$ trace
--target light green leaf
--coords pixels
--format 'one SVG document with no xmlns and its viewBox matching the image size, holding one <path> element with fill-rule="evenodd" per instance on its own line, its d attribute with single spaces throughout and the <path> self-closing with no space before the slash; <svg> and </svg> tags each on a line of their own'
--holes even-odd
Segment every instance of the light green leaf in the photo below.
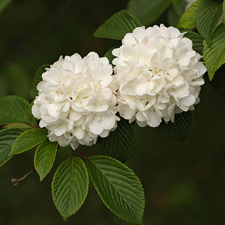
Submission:
<svg viewBox="0 0 225 225">
<path fill-rule="evenodd" d="M 195 123 L 194 120 L 193 113 L 191 111 L 185 112 L 178 114 L 175 115 L 175 120 L 173 124 L 171 121 L 166 124 L 164 121 L 160 124 L 160 126 L 156 128 L 157 131 L 169 139 L 180 141 L 184 141 L 184 139 L 190 135 L 193 132 Z"/>
<path fill-rule="evenodd" d="M 217 1 L 213 0 L 205 0 L 200 3 L 197 11 L 196 24 L 198 30 L 201 35 L 206 41 L 209 46 L 211 39 L 211 37 L 217 25 L 222 15 L 222 2 Z"/>
<path fill-rule="evenodd" d="M 203 54 L 203 47 L 204 49 L 203 43 L 204 39 L 197 33 L 192 31 L 186 31 L 185 35 L 183 36 L 186 37 L 192 40 L 193 44 L 193 49 L 201 55 Z"/>
<path fill-rule="evenodd" d="M 223 22 L 225 25 L 225 1 L 223 1 L 223 7 L 222 5 L 223 9 Z"/>
<path fill-rule="evenodd" d="M 22 123 L 29 124 L 29 103 L 24 99 L 18 96 L 7 96 L 0 98 L 0 125 L 3 125 L 11 123 Z"/>
<path fill-rule="evenodd" d="M 1 0 L 0 3 L 0 15 L 4 9 L 13 1 L 11 0 Z"/>
<path fill-rule="evenodd" d="M 31 86 L 30 91 L 30 96 L 32 99 L 36 97 L 38 94 L 38 92 L 37 87 L 38 83 L 42 81 L 42 75 L 45 71 L 46 73 L 46 68 L 49 68 L 50 66 L 49 64 L 45 64 L 41 66 L 40 66 L 35 73 Z"/>
<path fill-rule="evenodd" d="M 53 178 L 52 185 L 52 194 L 54 203 L 64 220 L 65 220 L 70 216 L 76 213 L 85 201 L 88 191 L 89 181 L 88 176 L 87 169 L 84 163 L 81 159 L 77 157 L 73 158 L 70 157 L 59 166 Z"/>
<path fill-rule="evenodd" d="M 146 26 L 151 24 L 157 20 L 169 6 L 171 2 L 171 0 L 130 0 L 127 7 L 128 11 L 139 20 L 142 24 Z"/>
<path fill-rule="evenodd" d="M 7 128 L 9 129 L 4 129 L 0 131 L 0 167 L 2 166 L 14 156 L 8 156 L 12 146 L 15 140 L 20 134 L 26 130 L 25 128 L 21 129 L 15 128 Z"/>
<path fill-rule="evenodd" d="M 123 10 L 118 12 L 111 17 L 95 31 L 94 36 L 97 37 L 115 39 L 122 40 L 124 36 L 128 33 L 130 33 L 137 27 L 139 27 L 143 25 L 126 10 Z"/>
<path fill-rule="evenodd" d="M 212 34 L 211 46 L 210 48 L 204 40 L 204 47 L 203 56 L 204 60 L 208 73 L 210 81 L 212 80 L 215 73 L 217 69 L 219 69 L 225 62 L 225 26 L 224 24 L 220 24 L 216 29 L 213 35 Z"/>
<path fill-rule="evenodd" d="M 98 149 L 102 155 L 106 155 L 117 159 L 123 162 L 124 162 L 132 157 L 137 148 L 138 143 L 137 142 L 137 135 L 134 129 L 132 124 L 130 124 L 127 120 L 120 118 L 122 119 L 118 123 L 117 129 L 115 131 L 111 132 L 109 136 L 105 138 L 98 138 L 97 144 L 98 148 Z"/>
<path fill-rule="evenodd" d="M 89 174 L 92 180 L 97 191 L 105 205 L 114 213 L 119 217 L 127 221 L 139 224 L 143 224 L 142 220 L 143 218 L 144 208 L 145 204 L 144 193 L 141 183 L 137 176 L 134 174 L 132 170 L 125 165 L 119 161 L 110 157 L 101 155 L 99 156 L 93 156 L 87 159 L 87 166 Z"/>
<path fill-rule="evenodd" d="M 41 143 L 38 147 L 35 153 L 34 162 L 35 169 L 39 175 L 40 177 L 41 182 L 49 172 L 51 169 L 55 160 L 58 144 L 58 142 L 51 142 L 47 139 Z"/>
<path fill-rule="evenodd" d="M 47 129 L 42 129 L 36 128 L 38 129 L 31 129 L 24 132 L 19 136 L 18 137 L 13 144 L 12 147 L 10 154 L 10 155 L 22 153 L 32 148 L 40 143 L 46 139 L 47 139 L 47 133 L 48 133 Z"/>
<path fill-rule="evenodd" d="M 196 21 L 197 11 L 200 4 L 203 0 L 199 0 L 194 3 L 185 11 L 178 24 L 178 28 L 190 29 L 194 27 L 196 27 Z"/>
</svg>

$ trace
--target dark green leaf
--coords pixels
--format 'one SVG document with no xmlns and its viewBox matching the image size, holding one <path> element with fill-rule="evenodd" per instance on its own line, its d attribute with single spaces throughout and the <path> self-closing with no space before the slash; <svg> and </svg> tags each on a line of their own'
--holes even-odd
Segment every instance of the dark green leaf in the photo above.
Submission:
<svg viewBox="0 0 225 225">
<path fill-rule="evenodd" d="M 13 1 L 11 0 L 1 0 L 0 3 L 0 15 L 4 9 Z"/>
<path fill-rule="evenodd" d="M 114 49 L 119 47 L 117 46 L 115 46 L 113 47 L 107 51 L 105 55 L 103 56 L 106 57 L 107 57 L 109 61 L 110 64 L 112 64 L 112 62 L 115 57 L 116 56 L 112 55 L 113 48 Z"/>
<path fill-rule="evenodd" d="M 193 132 L 195 123 L 194 120 L 193 113 L 191 111 L 185 112 L 178 114 L 175 115 L 175 120 L 173 124 L 171 121 L 166 124 L 164 121 L 160 124 L 160 126 L 156 128 L 157 131 L 169 139 L 180 141 L 184 141 L 184 139 L 190 135 Z"/>
<path fill-rule="evenodd" d="M 206 41 L 209 46 L 211 39 L 211 37 L 217 25 L 222 15 L 222 2 L 217 1 L 213 0 L 205 0 L 200 3 L 197 11 L 196 24 L 198 30 L 201 35 Z"/>
<path fill-rule="evenodd" d="M 32 148 L 40 143 L 46 139 L 47 139 L 47 135 L 48 131 L 45 129 L 41 129 L 37 128 L 39 129 L 30 129 L 24 132 L 17 138 L 12 146 L 12 148 L 10 154 L 10 155 L 22 153 Z"/>
<path fill-rule="evenodd" d="M 151 24 L 157 20 L 169 6 L 171 2 L 171 0 L 130 0 L 127 7 L 128 11 L 138 19 L 139 19 L 142 24 L 146 26 Z"/>
<path fill-rule="evenodd" d="M 33 128 L 29 125 L 20 123 L 10 123 L 12 124 L 8 124 L 3 127 L 6 128 L 12 128 L 25 129 L 29 129 Z"/>
<path fill-rule="evenodd" d="M 22 123 L 29 124 L 29 103 L 24 99 L 18 96 L 7 96 L 0 98 L 0 125 L 3 125 L 11 123 Z"/>
<path fill-rule="evenodd" d="M 58 142 L 51 142 L 47 139 L 48 140 L 43 141 L 38 147 L 35 153 L 34 162 L 35 169 L 39 175 L 40 177 L 41 182 L 47 174 L 48 174 L 52 167 L 55 160 L 56 152 L 57 152 Z"/>
<path fill-rule="evenodd" d="M 200 4 L 203 0 L 199 0 L 197 1 L 190 6 L 185 12 L 181 18 L 178 24 L 178 28 L 190 29 L 194 27 L 196 27 L 196 21 L 197 11 Z"/>
<path fill-rule="evenodd" d="M 95 31 L 94 36 L 97 37 L 115 39 L 122 40 L 124 36 L 128 33 L 130 33 L 137 27 L 139 27 L 143 25 L 126 10 L 121 10 L 123 11 L 118 12 L 111 17 Z"/>
<path fill-rule="evenodd" d="M 137 148 L 137 135 L 134 129 L 132 124 L 131 124 L 126 120 L 121 118 L 121 121 L 118 122 L 118 126 L 116 130 L 112 132 L 111 132 L 109 136 L 105 138 L 99 138 L 97 142 L 97 145 L 99 150 L 102 155 L 106 155 L 117 159 L 123 162 L 124 162 L 132 157 Z"/>
<path fill-rule="evenodd" d="M 182 0 L 172 0 L 172 4 L 173 3 L 169 8 L 167 15 L 169 24 L 171 26 L 177 27 L 179 21 L 185 10 L 186 4 L 186 2 Z"/>
<path fill-rule="evenodd" d="M 204 40 L 204 48 L 203 55 L 206 67 L 208 72 L 209 78 L 211 81 L 217 69 L 219 69 L 225 62 L 225 26 L 224 24 L 220 24 L 216 29 L 213 35 L 212 34 L 211 46 L 210 48 Z"/>
<path fill-rule="evenodd" d="M 143 224 L 142 220 L 143 218 L 144 208 L 145 204 L 144 193 L 141 183 L 137 176 L 134 174 L 132 170 L 125 165 L 119 161 L 110 157 L 106 156 L 93 156 L 87 159 L 87 166 L 89 174 L 92 180 L 97 191 L 105 205 L 114 213 L 119 217 L 127 221 L 139 224 Z"/>
<path fill-rule="evenodd" d="M 210 82 L 215 92 L 216 91 L 225 91 L 225 71 L 224 73 L 225 69 L 225 64 L 223 64 L 216 72 L 214 76 L 212 81 Z"/>
<path fill-rule="evenodd" d="M 14 156 L 8 156 L 12 146 L 15 140 L 20 134 L 26 130 L 25 128 L 21 129 L 15 128 L 7 128 L 9 129 L 4 129 L 0 131 L 0 167 L 4 165 L 7 161 L 11 159 Z"/>
<path fill-rule="evenodd" d="M 52 183 L 52 194 L 54 203 L 64 220 L 65 220 L 70 216 L 76 213 L 85 201 L 88 191 L 89 181 L 88 176 L 87 169 L 84 163 L 81 159 L 77 157 L 74 158 L 70 158 L 62 163 L 58 168 L 54 176 Z"/>
<path fill-rule="evenodd" d="M 186 31 L 186 34 L 183 36 L 186 37 L 192 40 L 193 44 L 193 49 L 201 55 L 203 54 L 203 43 L 204 39 L 197 33 L 192 31 Z"/>
<path fill-rule="evenodd" d="M 31 85 L 30 92 L 30 96 L 32 99 L 36 97 L 38 95 L 38 91 L 37 88 L 38 83 L 42 81 L 42 75 L 45 71 L 46 73 L 46 68 L 49 68 L 50 66 L 49 64 L 45 64 L 41 66 L 37 69 L 37 70 L 35 74 Z"/>
<path fill-rule="evenodd" d="M 30 122 L 35 128 L 35 126 L 37 123 L 37 119 L 33 116 L 32 112 L 32 108 L 34 104 L 34 100 L 33 100 L 30 105 L 29 108 L 29 114 Z"/>
</svg>

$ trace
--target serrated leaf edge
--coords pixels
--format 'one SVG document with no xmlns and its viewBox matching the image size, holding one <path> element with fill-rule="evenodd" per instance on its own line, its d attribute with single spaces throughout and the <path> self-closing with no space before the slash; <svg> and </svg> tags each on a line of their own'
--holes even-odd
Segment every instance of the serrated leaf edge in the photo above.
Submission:
<svg viewBox="0 0 225 225">
<path fill-rule="evenodd" d="M 55 155 L 51 166 L 44 176 L 42 177 L 39 173 L 37 169 L 36 161 L 37 153 L 40 147 L 44 142 L 44 140 L 37 148 L 35 152 L 34 159 L 34 165 L 35 169 L 37 172 L 40 178 L 40 181 L 44 181 L 43 180 L 48 174 L 51 170 L 54 164 L 57 153 L 58 144 L 57 142 L 56 148 Z M 52 143 L 54 143 L 53 141 Z"/>
<path fill-rule="evenodd" d="M 128 222 L 130 222 L 134 223 L 133 221 L 129 221 L 123 218 L 119 215 L 116 214 L 108 205 L 102 198 L 100 193 L 97 187 L 96 188 L 96 184 L 93 181 L 91 176 L 90 175 L 93 184 L 95 188 L 95 189 L 103 202 L 108 209 L 114 214 L 120 218 Z M 144 190 L 142 185 L 139 179 L 133 171 L 128 167 L 127 167 L 138 179 L 141 185 L 142 192 L 144 193 Z M 140 223 L 140 225 L 143 225 L 143 218 L 144 210 L 142 216 Z M 112 159 L 116 160 L 121 163 L 124 164 L 118 160 L 111 157 L 107 156 L 104 155 L 104 157 L 112 158 Z M 144 196 L 144 209 L 145 207 L 145 194 Z M 91 158 L 88 158 L 86 159 L 92 162 L 90 159 Z M 89 173 L 89 167 L 87 167 L 88 171 Z M 113 186 L 113 183 L 112 185 L 110 181 L 109 183 Z M 131 207 L 128 204 L 129 208 Z M 95 165 L 94 163 L 91 164 Z M 94 167 L 98 168 L 97 166 Z M 101 173 L 100 169 L 99 170 Z M 123 199 L 122 196 L 121 198 Z M 104 175 L 103 173 L 102 175 Z M 125 164 L 124 165 L 125 167 Z M 116 188 L 115 189 L 116 191 Z"/>
</svg>

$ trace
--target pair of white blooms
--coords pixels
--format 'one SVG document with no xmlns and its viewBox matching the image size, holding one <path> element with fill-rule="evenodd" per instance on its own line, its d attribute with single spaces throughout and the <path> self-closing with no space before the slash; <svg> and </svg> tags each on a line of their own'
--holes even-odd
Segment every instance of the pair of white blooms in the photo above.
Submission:
<svg viewBox="0 0 225 225">
<path fill-rule="evenodd" d="M 199 102 L 199 94 L 201 87 L 204 83 L 202 76 L 206 71 L 204 64 L 198 60 L 202 57 L 192 49 L 192 41 L 182 36 L 185 34 L 180 33 L 178 29 L 161 25 L 147 28 L 141 27 L 136 28 L 132 33 L 127 33 L 122 41 L 121 47 L 113 50 L 112 54 L 116 57 L 113 61 L 114 66 L 114 71 L 107 58 L 100 58 L 97 53 L 91 52 L 83 58 L 78 54 L 67 56 L 63 59 L 62 57 L 56 62 L 42 75 L 43 81 L 40 82 L 37 87 L 39 94 L 36 98 L 32 110 L 33 115 L 40 120 L 40 127 L 46 127 L 49 132 L 48 136 L 50 141 L 58 141 L 60 146 L 65 146 L 70 145 L 73 149 L 77 148 L 79 144 L 89 146 L 96 143 L 98 136 L 103 137 L 107 137 L 111 131 L 116 129 L 119 119 L 118 114 L 122 117 L 132 122 L 136 120 L 137 124 L 142 127 L 146 126 L 157 127 L 163 120 L 166 122 L 170 121 L 174 122 L 174 118 L 175 114 L 194 109 L 194 105 Z"/>
</svg>

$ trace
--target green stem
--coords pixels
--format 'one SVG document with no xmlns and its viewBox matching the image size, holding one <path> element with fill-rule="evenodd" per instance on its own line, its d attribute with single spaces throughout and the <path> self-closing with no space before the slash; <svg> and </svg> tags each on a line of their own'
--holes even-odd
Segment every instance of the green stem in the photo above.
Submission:
<svg viewBox="0 0 225 225">
<path fill-rule="evenodd" d="M 34 168 L 22 177 L 18 179 L 16 178 L 11 179 L 11 181 L 14 185 L 15 187 L 17 185 L 22 181 L 28 176 L 32 173 L 34 172 L 35 168 Z"/>
</svg>

